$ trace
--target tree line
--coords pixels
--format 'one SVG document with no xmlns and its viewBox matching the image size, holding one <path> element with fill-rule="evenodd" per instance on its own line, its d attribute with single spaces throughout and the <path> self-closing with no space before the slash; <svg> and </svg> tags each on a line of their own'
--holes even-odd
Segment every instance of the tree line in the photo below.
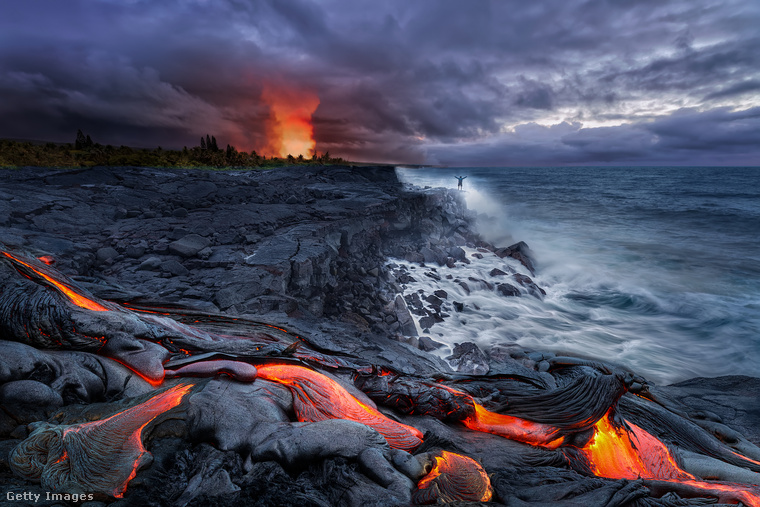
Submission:
<svg viewBox="0 0 760 507">
<path fill-rule="evenodd" d="M 94 141 L 80 129 L 77 133 L 74 143 L 37 143 L 9 140 L 0 140 L 0 167 L 23 167 L 27 166 L 48 167 L 132 166 L 189 168 L 196 167 L 231 168 L 268 167 L 287 165 L 310 165 L 343 164 L 347 162 L 340 158 L 331 157 L 328 151 L 320 155 L 315 149 L 310 157 L 288 155 L 284 158 L 262 156 L 254 152 L 238 151 L 235 147 L 227 144 L 225 149 L 219 148 L 216 137 L 208 135 L 201 137 L 199 145 L 190 148 L 185 147 L 181 150 L 164 150 L 160 146 L 154 149 L 144 149 L 121 146 L 103 145 Z"/>
</svg>

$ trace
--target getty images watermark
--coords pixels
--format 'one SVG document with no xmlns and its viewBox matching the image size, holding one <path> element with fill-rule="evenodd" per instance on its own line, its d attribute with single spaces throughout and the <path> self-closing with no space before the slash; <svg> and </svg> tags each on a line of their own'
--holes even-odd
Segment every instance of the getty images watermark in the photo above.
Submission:
<svg viewBox="0 0 760 507">
<path fill-rule="evenodd" d="M 95 498 L 93 493 L 85 494 L 77 494 L 49 492 L 37 493 L 27 491 L 23 492 L 16 492 L 8 491 L 6 494 L 6 500 L 10 502 L 24 501 L 37 503 L 42 500 L 47 501 L 63 501 L 76 503 L 78 502 L 91 501 Z"/>
</svg>

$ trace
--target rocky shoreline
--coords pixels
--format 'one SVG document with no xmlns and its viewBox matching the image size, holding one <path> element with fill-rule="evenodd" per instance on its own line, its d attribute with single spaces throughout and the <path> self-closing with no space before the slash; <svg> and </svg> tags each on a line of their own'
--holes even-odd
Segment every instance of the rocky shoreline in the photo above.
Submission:
<svg viewBox="0 0 760 507">
<path fill-rule="evenodd" d="M 476 217 L 454 190 L 408 188 L 399 182 L 392 167 L 360 167 L 328 166 L 281 168 L 264 171 L 227 172 L 98 167 L 74 171 L 36 168 L 0 171 L 0 242 L 6 250 L 22 251 L 44 260 L 98 297 L 134 308 L 162 306 L 251 319 L 301 334 L 321 350 L 360 357 L 374 365 L 386 365 L 401 373 L 429 376 L 518 372 L 551 386 L 555 381 L 548 370 L 561 360 L 549 351 L 527 351 L 503 343 L 483 352 L 473 343 L 458 344 L 447 361 L 429 352 L 440 348 L 429 331 L 449 313 L 463 310 L 445 291 L 423 294 L 404 290 L 415 275 L 436 279 L 436 267 L 468 264 L 481 255 L 494 255 L 505 260 L 504 267 L 490 272 L 490 279 L 452 280 L 463 287 L 483 286 L 496 297 L 542 297 L 543 290 L 529 278 L 536 272 L 526 244 L 490 245 L 476 234 Z M 696 379 L 653 390 L 657 396 L 724 442 L 738 442 L 743 446 L 760 444 L 759 378 L 739 377 Z M 0 424 L 4 439 L 0 455 L 0 483 L 17 489 L 21 483 L 7 472 L 7 452 L 29 433 L 6 414 Z M 496 488 L 504 502 L 512 495 L 528 503 L 533 496 L 518 494 L 541 481 L 542 469 L 529 466 L 530 471 Z M 619 489 L 602 480 L 595 488 L 612 498 Z M 492 468 L 498 458 L 481 449 L 483 464 Z M 213 480 L 188 499 L 201 498 L 213 489 Z M 219 451 L 203 448 L 200 452 L 220 461 Z M 242 474 L 240 463 L 227 464 Z M 416 421 L 432 430 L 430 422 Z M 232 486 L 228 475 L 222 486 Z"/>
<path fill-rule="evenodd" d="M 129 168 L 98 168 L 65 172 L 46 170 L 6 171 L 1 175 L 0 212 L 6 246 L 33 249 L 55 257 L 58 267 L 82 282 L 112 280 L 125 291 L 112 294 L 123 300 L 152 294 L 151 298 L 204 309 L 234 313 L 305 312 L 315 317 L 342 316 L 388 332 L 396 330 L 382 324 L 382 305 L 393 299 L 388 271 L 383 262 L 387 256 L 424 260 L 424 256 L 446 263 L 463 258 L 455 247 L 477 241 L 469 226 L 473 218 L 455 192 L 405 192 L 389 167 L 370 168 L 320 167 L 230 173 Z"/>
<path fill-rule="evenodd" d="M 459 192 L 441 189 L 405 189 L 390 166 L 362 167 L 325 166 L 280 168 L 266 171 L 224 172 L 101 167 L 69 171 L 45 169 L 9 170 L 0 174 L 0 222 L 3 226 L 3 242 L 7 247 L 27 249 L 36 256 L 50 255 L 56 267 L 103 299 L 132 304 L 171 303 L 181 307 L 282 321 L 286 318 L 311 320 L 325 318 L 371 334 L 403 341 L 427 351 L 437 347 L 428 336 L 420 336 L 411 314 L 422 317 L 421 328 L 428 328 L 441 319 L 441 298 L 431 294 L 425 302 L 415 293 L 400 297 L 411 274 L 387 259 L 396 258 L 431 267 L 469 263 L 463 247 L 476 248 L 519 260 L 528 272 L 534 270 L 525 244 L 499 249 L 483 241 L 474 231 L 475 213 L 467 209 Z M 502 296 L 520 295 L 519 286 L 540 291 L 526 274 L 514 274 L 512 284 L 481 281 Z"/>
</svg>

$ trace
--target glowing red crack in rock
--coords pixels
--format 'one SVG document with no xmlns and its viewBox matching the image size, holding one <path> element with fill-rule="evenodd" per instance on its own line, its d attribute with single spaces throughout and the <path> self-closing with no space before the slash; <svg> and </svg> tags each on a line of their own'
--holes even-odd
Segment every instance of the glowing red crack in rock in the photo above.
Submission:
<svg viewBox="0 0 760 507">
<path fill-rule="evenodd" d="M 18 258 L 7 252 L 3 251 L 2 254 L 14 261 L 24 266 L 43 278 L 50 283 L 61 292 L 74 304 L 79 307 L 94 311 L 109 311 L 109 309 L 90 299 L 78 293 L 72 288 L 65 284 L 40 271 L 30 264 Z"/>
</svg>

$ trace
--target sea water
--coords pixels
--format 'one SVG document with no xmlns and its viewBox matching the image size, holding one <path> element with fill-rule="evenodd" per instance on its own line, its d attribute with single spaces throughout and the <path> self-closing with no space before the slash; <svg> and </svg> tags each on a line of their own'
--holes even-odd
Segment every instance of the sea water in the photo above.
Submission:
<svg viewBox="0 0 760 507">
<path fill-rule="evenodd" d="M 438 352 L 445 357 L 456 342 L 475 341 L 484 351 L 496 343 L 513 343 L 529 349 L 593 357 L 623 365 L 656 383 L 670 383 L 692 377 L 740 374 L 760 376 L 760 168 L 686 167 L 554 167 L 548 168 L 397 168 L 401 180 L 412 185 L 456 188 L 456 176 L 467 176 L 462 189 L 468 207 L 480 213 L 479 232 L 497 247 L 525 240 L 535 255 L 536 267 L 534 281 L 548 292 L 542 300 L 531 296 L 506 298 L 486 289 L 466 293 L 444 275 L 452 274 L 459 279 L 489 279 L 489 269 L 513 262 L 489 254 L 483 257 L 469 265 L 437 269 L 441 281 L 418 275 L 405 291 L 444 289 L 465 308 L 429 329 L 430 337 L 447 345 Z M 412 271 L 423 269 L 406 263 Z M 518 263 L 510 265 L 525 272 Z"/>
</svg>

